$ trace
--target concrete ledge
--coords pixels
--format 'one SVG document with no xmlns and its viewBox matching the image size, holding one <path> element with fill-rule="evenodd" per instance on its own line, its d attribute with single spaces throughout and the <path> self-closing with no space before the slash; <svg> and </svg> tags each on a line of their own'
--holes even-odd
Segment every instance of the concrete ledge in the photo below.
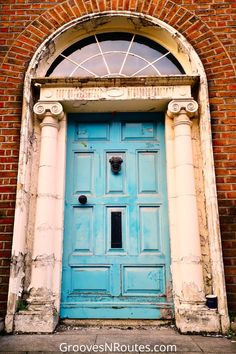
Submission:
<svg viewBox="0 0 236 354">
<path fill-rule="evenodd" d="M 134 328 L 145 327 L 156 327 L 169 326 L 171 325 L 173 321 L 171 320 L 163 320 L 141 319 L 62 319 L 61 321 L 60 319 L 59 327 L 64 325 L 72 327 L 75 326 L 83 327 L 87 328 L 92 327 L 102 327 L 123 328 L 130 327 Z"/>
</svg>

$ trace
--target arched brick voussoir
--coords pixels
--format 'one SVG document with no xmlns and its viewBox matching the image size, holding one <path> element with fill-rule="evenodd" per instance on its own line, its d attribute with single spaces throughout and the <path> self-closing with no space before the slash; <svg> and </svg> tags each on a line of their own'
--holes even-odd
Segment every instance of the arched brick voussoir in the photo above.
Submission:
<svg viewBox="0 0 236 354">
<path fill-rule="evenodd" d="M 194 48 L 198 54 L 203 64 L 211 64 L 211 69 L 210 73 L 212 73 L 212 67 L 218 67 L 217 76 L 220 75 L 219 65 L 222 68 L 221 72 L 224 73 L 226 67 L 231 66 L 233 72 L 235 72 L 233 63 L 227 51 L 220 40 L 211 28 L 200 18 L 194 13 L 172 1 L 166 0 L 160 0 L 162 9 L 157 8 L 153 15 L 174 28 L 184 36 Z M 209 50 L 214 52 L 209 57 Z M 205 70 L 208 75 L 208 68 L 206 65 Z M 216 56 L 221 52 L 221 58 Z"/>
<path fill-rule="evenodd" d="M 47 10 L 40 15 L 26 27 L 24 31 L 17 37 L 6 55 L 3 63 L 11 65 L 11 71 L 21 72 L 26 67 L 37 49 L 46 38 L 62 26 L 77 18 L 93 13 L 109 11 L 118 9 L 117 13 L 121 11 L 139 12 L 161 20 L 174 28 L 182 34 L 193 46 L 205 66 L 206 73 L 212 75 L 213 67 L 219 67 L 215 74 L 217 78 L 223 72 L 225 67 L 232 66 L 232 71 L 234 68 L 232 62 L 225 48 L 220 40 L 210 27 L 209 28 L 205 22 L 195 14 L 174 1 L 166 0 L 154 0 L 147 2 L 143 2 L 143 0 L 130 1 L 112 0 L 108 1 L 102 0 L 67 0 Z M 16 49 L 20 43 L 24 51 L 24 56 L 20 57 Z M 12 57 L 16 57 L 17 65 L 12 64 Z M 213 51 L 211 56 L 207 55 L 209 51 Z M 222 57 L 215 57 L 220 53 Z M 220 66 L 223 71 L 218 71 Z M 212 67 L 208 64 L 212 63 Z"/>
</svg>

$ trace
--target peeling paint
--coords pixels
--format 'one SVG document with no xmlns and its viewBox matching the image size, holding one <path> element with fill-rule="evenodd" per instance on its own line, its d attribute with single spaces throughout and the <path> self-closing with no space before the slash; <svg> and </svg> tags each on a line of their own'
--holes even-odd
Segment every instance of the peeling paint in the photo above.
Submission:
<svg viewBox="0 0 236 354">
<path fill-rule="evenodd" d="M 137 32 L 138 30 L 138 32 L 142 30 L 146 27 L 153 28 L 153 26 L 146 18 L 141 15 L 140 15 L 138 19 L 134 17 L 131 16 L 126 19 L 128 19 L 128 23 L 129 21 Z M 154 25 L 159 28 L 161 27 L 157 24 Z"/>
<path fill-rule="evenodd" d="M 48 255 L 44 254 L 46 255 L 38 255 L 36 258 L 32 259 L 32 265 L 36 267 L 39 267 L 51 265 L 53 266 L 55 262 L 55 258 L 54 254 Z"/>
<path fill-rule="evenodd" d="M 220 332 L 220 324 L 219 317 L 216 311 L 207 309 L 206 308 L 192 305 L 191 310 L 185 305 L 181 305 L 176 312 L 176 323 L 181 333 L 206 333 L 213 332 L 217 333 Z"/>
<path fill-rule="evenodd" d="M 165 296 L 166 294 L 166 300 L 170 302 L 174 301 L 173 300 L 173 288 L 172 281 L 171 281 L 167 283 L 166 286 L 166 291 Z"/>
<path fill-rule="evenodd" d="M 200 299 L 204 305 L 205 301 L 205 297 L 203 292 L 202 289 L 199 289 L 194 281 L 189 281 L 189 283 L 183 283 L 182 286 L 182 299 L 185 301 L 190 301 L 188 302 L 193 303 L 197 302 L 201 303 Z"/>
<path fill-rule="evenodd" d="M 22 183 L 18 183 L 17 186 L 17 191 L 24 189 L 23 188 L 23 184 Z"/>
<path fill-rule="evenodd" d="M 161 318 L 164 319 L 172 319 L 174 314 L 173 313 L 173 309 L 169 308 L 163 308 L 160 310 L 161 316 Z"/>
<path fill-rule="evenodd" d="M 202 161 L 202 155 L 200 147 L 200 135 L 198 121 L 197 119 L 193 120 L 192 133 L 192 140 L 194 160 L 194 167 L 197 202 L 198 212 L 199 225 L 200 237 L 201 249 L 203 269 L 204 283 L 205 289 L 205 293 L 208 294 L 212 293 L 212 271 L 211 267 L 210 254 L 208 234 L 207 217 L 206 202 L 204 192 L 204 186 L 202 170 L 203 170 Z"/>
<path fill-rule="evenodd" d="M 101 27 L 109 23 L 110 21 L 110 17 L 99 17 L 94 21 L 92 16 L 90 16 L 90 17 L 74 27 L 75 30 L 80 31 L 82 29 L 88 34 L 96 32 L 97 28 L 99 31 L 100 27 Z"/>
<path fill-rule="evenodd" d="M 20 297 L 23 289 L 23 284 L 25 273 L 24 274 L 25 264 L 25 255 L 24 255 L 21 253 L 20 252 L 18 256 L 14 255 L 13 255 L 11 260 L 11 264 L 10 277 L 15 280 L 14 281 L 11 287 L 11 293 L 15 294 L 19 297 Z"/>
</svg>

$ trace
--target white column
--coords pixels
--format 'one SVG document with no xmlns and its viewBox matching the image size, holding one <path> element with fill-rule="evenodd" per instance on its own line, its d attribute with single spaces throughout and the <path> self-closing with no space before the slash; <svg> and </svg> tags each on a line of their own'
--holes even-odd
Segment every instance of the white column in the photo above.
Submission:
<svg viewBox="0 0 236 354">
<path fill-rule="evenodd" d="M 191 122 L 190 118 L 196 115 L 198 108 L 198 103 L 191 99 L 189 100 L 174 100 L 169 103 L 167 115 L 173 119 L 174 137 L 174 158 L 176 199 L 175 222 L 175 245 L 174 256 L 172 259 L 173 276 L 175 295 L 178 305 L 204 305 L 205 300 L 202 265 L 201 260 L 201 252 L 196 195 L 191 134 Z"/>
<path fill-rule="evenodd" d="M 59 120 L 63 118 L 63 108 L 61 104 L 57 102 L 37 102 L 34 107 L 34 112 L 37 118 L 41 120 L 41 139 L 37 196 L 34 235 L 34 241 L 32 259 L 32 269 L 30 289 L 30 296 L 28 300 L 30 310 L 38 310 L 42 307 L 52 308 L 54 306 L 53 287 L 53 272 L 55 260 L 55 245 L 57 241 L 55 238 L 56 232 L 56 214 L 55 216 L 57 192 L 56 188 L 57 174 L 56 176 L 57 159 L 57 145 L 59 124 Z"/>
</svg>

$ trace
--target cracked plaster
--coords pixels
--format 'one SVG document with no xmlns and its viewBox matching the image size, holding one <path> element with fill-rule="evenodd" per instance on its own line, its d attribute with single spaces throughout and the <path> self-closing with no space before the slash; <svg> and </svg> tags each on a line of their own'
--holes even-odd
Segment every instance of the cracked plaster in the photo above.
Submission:
<svg viewBox="0 0 236 354">
<path fill-rule="evenodd" d="M 202 259 L 203 273 L 204 278 L 205 294 L 212 294 L 213 291 L 212 286 L 212 272 L 210 259 L 210 255 L 208 235 L 208 231 L 206 213 L 206 207 L 204 191 L 204 185 L 202 171 L 202 156 L 200 146 L 200 139 L 199 132 L 198 119 L 193 119 L 192 132 L 193 158 L 194 156 L 194 167 L 195 181 L 197 201 L 198 214 L 199 226 L 200 238 Z"/>
</svg>

